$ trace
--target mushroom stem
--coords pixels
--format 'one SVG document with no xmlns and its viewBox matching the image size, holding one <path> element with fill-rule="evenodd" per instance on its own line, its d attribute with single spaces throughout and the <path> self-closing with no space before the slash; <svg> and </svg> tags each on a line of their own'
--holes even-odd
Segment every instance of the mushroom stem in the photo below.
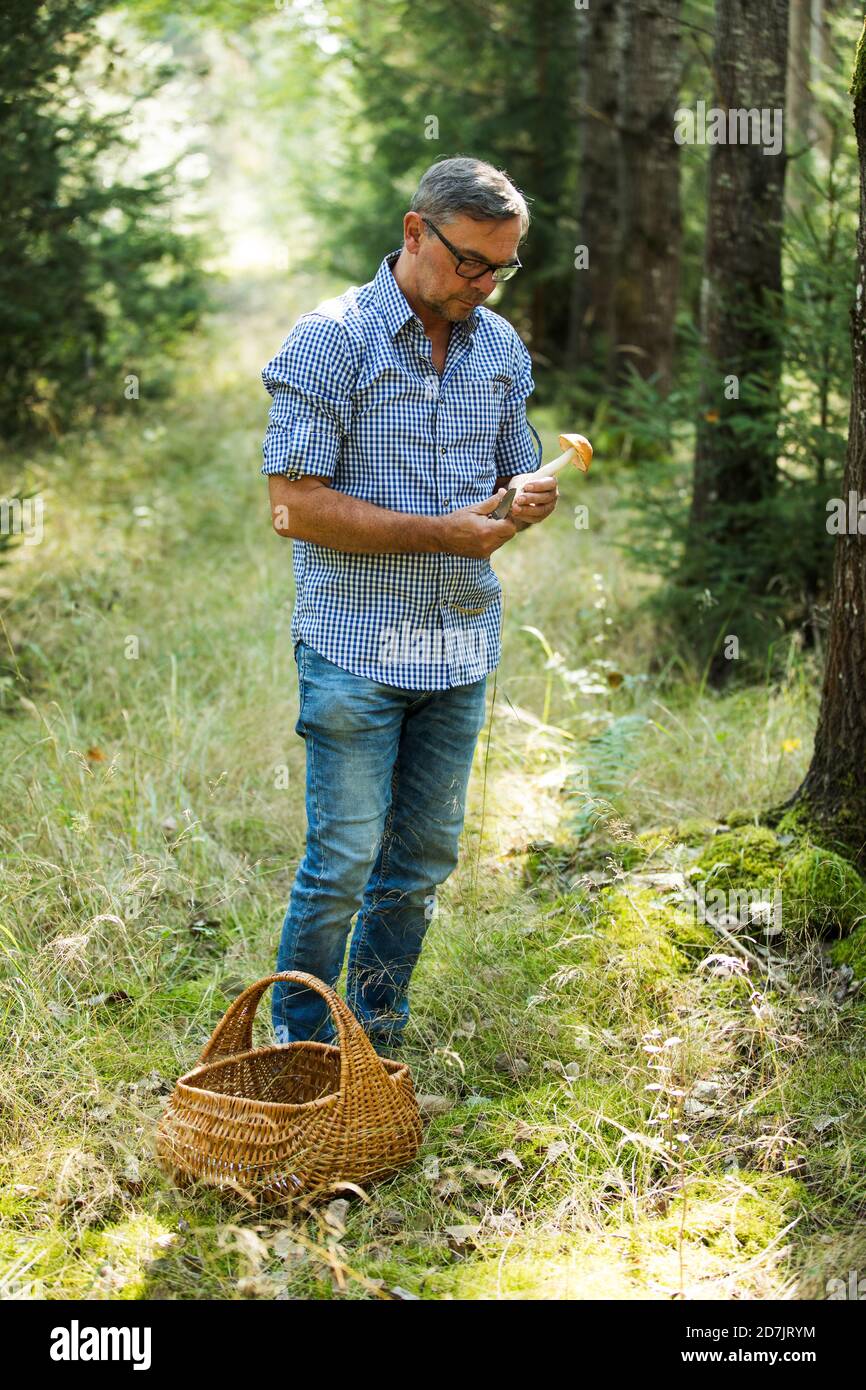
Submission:
<svg viewBox="0 0 866 1390">
<path fill-rule="evenodd" d="M 569 448 L 560 456 L 554 460 L 540 466 L 536 471 L 534 476 L 539 477 L 545 476 L 546 477 L 554 476 L 570 463 L 578 463 L 577 454 L 575 448 Z"/>
</svg>

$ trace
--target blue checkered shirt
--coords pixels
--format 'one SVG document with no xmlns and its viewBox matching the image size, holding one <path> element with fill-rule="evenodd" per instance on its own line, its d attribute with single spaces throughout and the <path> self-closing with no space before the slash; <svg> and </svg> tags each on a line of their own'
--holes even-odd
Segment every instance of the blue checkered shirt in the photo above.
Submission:
<svg viewBox="0 0 866 1390">
<path fill-rule="evenodd" d="M 497 478 L 533 470 L 539 464 L 524 405 L 533 388 L 530 356 L 515 330 L 499 315 L 481 306 L 453 327 L 442 378 L 433 366 L 430 342 L 390 271 L 399 249 L 385 256 L 374 279 L 318 306 L 302 316 L 261 375 L 272 400 L 263 447 L 262 474 L 317 475 L 330 479 L 332 487 L 386 509 L 433 516 L 478 503 L 492 496 Z M 291 626 L 293 644 L 301 639 L 333 664 L 377 682 L 409 689 L 439 690 L 475 681 L 494 669 L 500 658 L 501 587 L 489 560 L 441 553 L 360 554 L 295 539 L 293 548 L 296 599 Z"/>
</svg>

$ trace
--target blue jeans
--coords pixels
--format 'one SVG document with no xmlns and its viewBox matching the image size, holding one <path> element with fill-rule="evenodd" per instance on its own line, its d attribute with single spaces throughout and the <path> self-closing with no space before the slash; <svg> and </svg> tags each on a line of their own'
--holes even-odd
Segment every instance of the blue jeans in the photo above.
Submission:
<svg viewBox="0 0 866 1390">
<path fill-rule="evenodd" d="M 358 912 L 349 952 L 346 1001 L 376 1045 L 397 1043 L 409 1016 L 408 987 L 433 910 L 436 889 L 456 867 L 466 793 L 476 741 L 484 722 L 486 679 L 442 691 L 423 692 L 380 684 L 332 664 L 302 641 L 294 650 L 298 664 L 300 712 L 295 729 L 306 741 L 307 852 L 299 865 L 283 925 L 276 969 L 306 971 L 335 987 L 341 973 L 351 919 Z M 272 989 L 272 1019 L 278 1042 L 311 1039 L 332 1043 L 337 1038 L 333 1021 L 322 998 L 306 987 L 279 982 Z"/>
</svg>

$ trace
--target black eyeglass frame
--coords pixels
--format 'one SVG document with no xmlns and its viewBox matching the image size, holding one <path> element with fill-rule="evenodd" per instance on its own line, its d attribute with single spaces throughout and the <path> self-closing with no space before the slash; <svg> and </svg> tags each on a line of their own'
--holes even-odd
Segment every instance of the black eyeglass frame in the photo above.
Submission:
<svg viewBox="0 0 866 1390">
<path fill-rule="evenodd" d="M 455 271 L 460 277 L 471 281 L 479 278 L 490 271 L 496 283 L 503 283 L 512 278 L 516 271 L 523 267 L 519 259 L 499 265 L 483 262 L 478 256 L 465 256 L 450 242 L 428 218 L 422 215 L 422 220 L 435 234 L 457 260 Z M 473 275 L 466 275 L 461 272 L 460 267 L 464 262 L 481 264 L 485 268 Z M 509 274 L 499 275 L 501 271 L 507 271 Z"/>
</svg>

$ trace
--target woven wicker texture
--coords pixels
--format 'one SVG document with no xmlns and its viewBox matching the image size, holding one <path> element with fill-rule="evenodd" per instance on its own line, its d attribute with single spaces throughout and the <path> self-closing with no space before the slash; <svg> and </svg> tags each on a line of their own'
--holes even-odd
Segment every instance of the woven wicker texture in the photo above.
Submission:
<svg viewBox="0 0 866 1390">
<path fill-rule="evenodd" d="M 285 972 L 268 976 L 249 987 L 232 1003 L 202 1052 L 197 1066 L 178 1080 L 156 1130 L 156 1152 L 159 1165 L 176 1180 L 196 1179 L 237 1189 L 268 1200 L 286 1200 L 330 1187 L 337 1180 L 360 1182 L 389 1174 L 416 1157 L 423 1131 L 408 1065 L 379 1057 L 360 1024 L 342 999 L 319 979 L 303 972 Z M 253 1020 L 262 995 L 277 981 L 295 982 L 315 990 L 326 1000 L 336 1023 L 338 1046 L 308 1041 L 252 1049 Z"/>
</svg>

